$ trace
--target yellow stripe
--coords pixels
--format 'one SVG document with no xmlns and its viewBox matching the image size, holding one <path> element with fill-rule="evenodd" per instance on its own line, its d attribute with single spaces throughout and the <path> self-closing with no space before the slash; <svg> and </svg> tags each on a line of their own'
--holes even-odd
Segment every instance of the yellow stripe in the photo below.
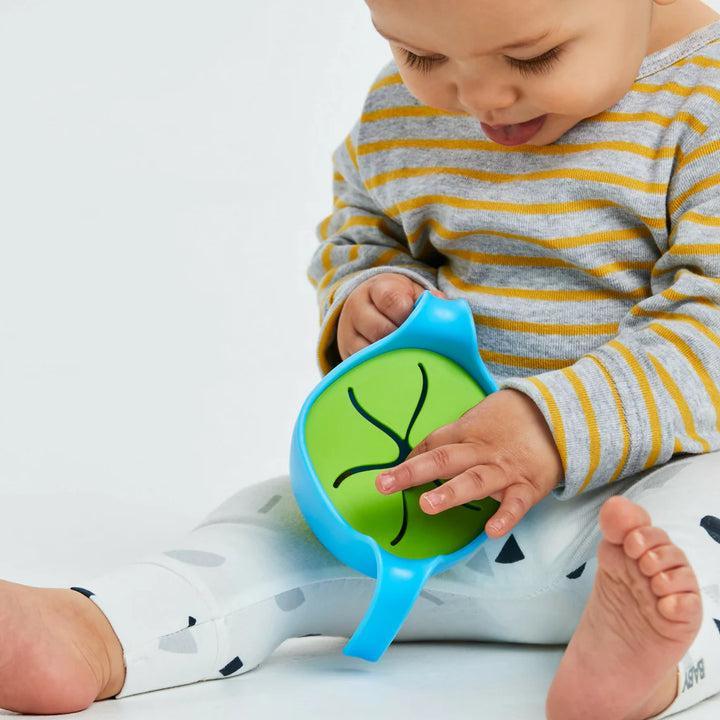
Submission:
<svg viewBox="0 0 720 720">
<path fill-rule="evenodd" d="M 322 222 L 319 227 L 319 234 L 322 240 L 327 240 L 329 236 L 329 226 L 335 214 L 331 214 L 325 218 Z"/>
<path fill-rule="evenodd" d="M 694 421 L 690 407 L 685 399 L 681 390 L 672 377 L 657 358 L 648 353 L 648 356 L 660 378 L 668 393 L 675 403 L 682 418 L 686 434 L 701 445 L 703 452 L 710 452 L 710 445 L 708 441 L 698 435 L 696 430 Z"/>
<path fill-rule="evenodd" d="M 714 344 L 720 347 L 720 337 L 712 331 L 703 323 L 693 316 L 682 313 L 678 313 L 658 311 L 647 311 L 636 306 L 631 309 L 630 314 L 637 317 L 650 317 L 658 320 L 662 320 L 674 322 L 681 322 L 690 326 L 697 332 L 703 335 Z"/>
<path fill-rule="evenodd" d="M 349 156 L 355 168 L 359 169 L 357 157 L 353 143 L 350 134 L 346 138 L 345 145 Z"/>
<path fill-rule="evenodd" d="M 573 269 L 594 277 L 606 277 L 615 273 L 635 270 L 652 271 L 655 262 L 650 261 L 622 261 L 610 263 L 594 268 L 585 268 L 570 262 L 554 258 L 531 256 L 516 256 L 500 255 L 455 249 L 444 250 L 445 255 L 456 257 L 475 263 L 499 266 L 524 267 L 547 267 Z"/>
<path fill-rule="evenodd" d="M 529 299 L 556 302 L 568 301 L 587 302 L 617 299 L 638 301 L 650 296 L 649 288 L 641 287 L 631 291 L 625 292 L 609 290 L 596 291 L 544 290 L 532 290 L 521 288 L 482 286 L 467 283 L 452 272 L 446 265 L 440 268 L 443 278 L 462 291 L 505 297 L 510 297 L 514 299 Z"/>
<path fill-rule="evenodd" d="M 382 88 L 393 85 L 399 84 L 403 84 L 403 81 L 399 73 L 389 75 L 374 83 L 369 90 L 369 94 L 370 94 Z"/>
<path fill-rule="evenodd" d="M 575 359 L 565 359 L 543 358 L 525 357 L 489 351 L 480 348 L 481 358 L 487 363 L 493 363 L 515 368 L 525 368 L 537 371 L 548 371 L 565 369 L 574 363 Z"/>
<path fill-rule="evenodd" d="M 513 332 L 529 333 L 541 335 L 580 336 L 589 335 L 593 336 L 616 335 L 618 328 L 618 323 L 573 325 L 547 324 L 518 321 L 477 314 L 473 314 L 474 319 L 477 325 Z"/>
<path fill-rule="evenodd" d="M 654 194 L 666 194 L 667 184 L 644 182 L 622 175 L 599 171 L 580 169 L 562 169 L 521 174 L 506 174 L 478 171 L 460 167 L 438 166 L 436 167 L 423 167 L 403 168 L 379 174 L 365 181 L 365 186 L 369 190 L 397 180 L 438 175 L 458 176 L 484 182 L 498 183 L 539 181 L 543 180 L 566 179 L 620 186 L 634 190 Z"/>
<path fill-rule="evenodd" d="M 590 483 L 600 461 L 600 434 L 594 410 L 586 389 L 581 382 L 575 371 L 569 368 L 563 371 L 563 373 L 572 385 L 578 398 L 585 420 L 588 431 L 589 439 L 589 465 L 587 475 L 578 492 L 580 493 L 584 491 Z"/>
<path fill-rule="evenodd" d="M 567 471 L 567 445 L 565 431 L 560 411 L 556 402 L 546 386 L 537 378 L 530 377 L 529 380 L 538 390 L 541 394 L 550 414 L 554 439 L 562 461 L 564 471 Z"/>
<path fill-rule="evenodd" d="M 638 361 L 626 347 L 614 339 L 606 345 L 618 351 L 623 357 L 633 373 L 637 381 L 646 407 L 652 439 L 651 451 L 642 469 L 650 468 L 655 465 L 659 456 L 662 446 L 662 433 L 657 406 L 648 381 Z"/>
<path fill-rule="evenodd" d="M 341 173 L 336 171 L 333 175 L 333 181 L 336 182 L 346 182 L 345 178 L 344 177 Z"/>
<path fill-rule="evenodd" d="M 648 112 L 642 113 L 622 113 L 606 111 L 588 119 L 588 121 L 603 122 L 651 122 L 667 128 L 676 122 L 681 122 L 686 124 L 692 129 L 699 134 L 703 134 L 707 129 L 706 125 L 696 118 L 688 113 L 682 112 L 671 118 L 655 113 Z"/>
<path fill-rule="evenodd" d="M 693 161 L 707 157 L 720 151 L 720 141 L 715 140 L 697 148 L 683 157 L 681 161 L 679 161 L 675 172 L 677 173 Z"/>
<path fill-rule="evenodd" d="M 425 195 L 402 201 L 386 209 L 386 214 L 390 217 L 395 217 L 405 212 L 422 208 L 432 204 L 442 204 L 453 208 L 480 211 L 506 212 L 523 215 L 558 215 L 567 214 L 611 207 L 621 207 L 618 203 L 602 199 L 573 201 L 561 203 L 548 203 L 526 204 L 494 202 L 468 199 L 445 195 Z M 667 226 L 664 214 L 662 218 L 655 218 L 637 215 L 649 227 L 663 229 Z"/>
<path fill-rule="evenodd" d="M 596 363 L 603 374 L 607 383 L 611 390 L 620 422 L 623 441 L 623 448 L 619 462 L 609 482 L 613 482 L 619 477 L 625 466 L 630 449 L 630 437 L 624 410 L 621 399 L 616 387 L 613 379 L 609 372 L 596 356 L 589 355 L 589 359 Z"/>
<path fill-rule="evenodd" d="M 715 310 L 720 309 L 717 304 L 713 302 L 707 297 L 700 295 L 688 295 L 679 292 L 673 288 L 668 288 L 661 293 L 661 296 L 672 302 L 682 302 L 688 300 L 705 306 Z"/>
<path fill-rule="evenodd" d="M 709 256 L 720 255 L 720 245 L 713 243 L 705 243 L 701 244 L 674 245 L 669 249 L 668 253 L 674 256 L 694 255 Z"/>
<path fill-rule="evenodd" d="M 325 272 L 329 272 L 333 267 L 331 259 L 331 253 L 334 246 L 332 245 L 327 245 L 323 250 L 321 257 L 322 265 Z"/>
<path fill-rule="evenodd" d="M 678 220 L 673 232 L 677 229 L 677 226 L 682 222 L 690 222 L 709 227 L 720 227 L 720 217 L 703 215 L 693 211 L 690 211 L 683 214 Z"/>
<path fill-rule="evenodd" d="M 310 283 L 312 284 L 315 289 L 317 289 L 318 285 L 318 281 L 311 275 L 309 271 L 306 271 L 306 276 Z"/>
<path fill-rule="evenodd" d="M 680 336 L 663 325 L 653 323 L 647 327 L 664 339 L 673 344 L 683 355 L 692 367 L 705 388 L 717 413 L 720 408 L 720 392 L 700 359 L 684 339 Z M 720 430 L 720 423 L 715 426 Z"/>
<path fill-rule="evenodd" d="M 686 275 L 695 276 L 698 272 L 693 272 L 684 268 L 677 271 L 676 279 Z M 703 275 L 703 279 L 712 283 L 716 285 L 720 285 L 720 278 L 712 277 L 707 275 Z"/>
<path fill-rule="evenodd" d="M 720 91 L 713 87 L 704 85 L 690 87 L 684 86 L 674 82 L 670 82 L 659 85 L 648 83 L 636 83 L 632 86 L 631 91 L 647 94 L 666 92 L 682 97 L 687 97 L 698 94 L 704 95 L 720 104 Z"/>
<path fill-rule="evenodd" d="M 339 228 L 333 232 L 333 235 L 338 235 L 353 227 L 373 227 L 388 235 L 390 234 L 389 229 L 383 218 L 378 216 L 357 215 L 350 218 Z"/>
<path fill-rule="evenodd" d="M 720 184 L 720 174 L 716 174 L 707 177 L 695 184 L 686 191 L 677 197 L 670 203 L 669 208 L 670 214 L 674 214 L 688 198 L 694 195 L 716 187 Z"/>
<path fill-rule="evenodd" d="M 488 152 L 507 154 L 508 153 L 527 153 L 527 146 L 501 147 L 491 141 L 441 138 L 437 139 L 403 139 L 380 141 L 360 144 L 357 149 L 358 155 L 366 155 L 378 152 L 402 148 L 413 149 L 431 149 Z M 613 151 L 630 153 L 653 160 L 674 158 L 677 152 L 677 148 L 669 146 L 659 148 L 649 147 L 636 143 L 621 141 L 609 141 L 605 142 L 569 144 L 556 144 L 533 147 L 533 155 L 558 156 L 597 151 Z"/>
<path fill-rule="evenodd" d="M 557 249 L 563 249 L 581 247 L 589 245 L 638 239 L 651 238 L 652 235 L 646 226 L 594 233 L 586 235 L 543 239 L 486 229 L 460 232 L 449 230 L 433 218 L 424 221 L 407 237 L 411 245 L 430 227 L 440 238 L 447 240 L 459 240 L 478 235 L 507 238 L 546 248 Z"/>
<path fill-rule="evenodd" d="M 674 65 L 678 67 L 688 64 L 693 64 L 707 68 L 716 68 L 720 69 L 720 61 L 714 59 L 703 57 L 691 57 L 679 61 Z"/>
<path fill-rule="evenodd" d="M 364 113 L 361 117 L 361 121 L 366 123 L 384 120 L 411 117 L 430 117 L 451 116 L 456 114 L 437 109 L 424 106 L 404 106 L 400 107 L 395 107 Z"/>
</svg>

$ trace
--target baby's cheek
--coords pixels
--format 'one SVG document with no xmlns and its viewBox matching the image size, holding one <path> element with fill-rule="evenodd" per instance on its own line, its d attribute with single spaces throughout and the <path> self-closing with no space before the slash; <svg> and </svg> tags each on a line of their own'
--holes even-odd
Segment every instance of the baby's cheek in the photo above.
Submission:
<svg viewBox="0 0 720 720">
<path fill-rule="evenodd" d="M 434 79 L 430 76 L 422 76 L 418 73 L 401 73 L 405 86 L 412 95 L 421 103 L 426 106 L 453 113 L 464 113 L 459 106 L 456 89 L 454 84 Z"/>
</svg>

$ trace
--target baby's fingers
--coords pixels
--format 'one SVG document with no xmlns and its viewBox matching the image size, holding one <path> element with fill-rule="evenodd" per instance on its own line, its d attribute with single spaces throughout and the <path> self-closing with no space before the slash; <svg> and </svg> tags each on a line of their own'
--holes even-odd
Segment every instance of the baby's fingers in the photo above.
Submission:
<svg viewBox="0 0 720 720">
<path fill-rule="evenodd" d="M 466 444 L 456 444 L 454 445 L 444 445 L 433 450 L 409 458 L 402 463 L 379 474 L 376 479 L 376 486 L 379 491 L 385 494 L 393 493 L 440 479 L 455 477 L 474 465 L 477 461 L 474 448 Z"/>
<path fill-rule="evenodd" d="M 519 483 L 509 486 L 504 492 L 500 506 L 484 528 L 490 538 L 498 538 L 511 531 L 528 511 L 540 498 L 536 498 L 534 489 L 531 485 L 524 483 Z"/>
<path fill-rule="evenodd" d="M 507 480 L 504 473 L 497 466 L 480 465 L 469 468 L 441 486 L 424 493 L 420 499 L 420 508 L 428 514 L 436 514 L 450 508 L 463 505 L 470 502 L 481 500 L 504 491 L 507 485 Z"/>
</svg>

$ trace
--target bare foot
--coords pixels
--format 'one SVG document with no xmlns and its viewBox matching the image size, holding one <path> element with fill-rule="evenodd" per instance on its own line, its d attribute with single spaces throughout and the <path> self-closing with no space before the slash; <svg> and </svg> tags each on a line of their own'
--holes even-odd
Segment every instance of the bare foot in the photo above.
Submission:
<svg viewBox="0 0 720 720">
<path fill-rule="evenodd" d="M 121 690 L 124 680 L 122 648 L 105 616 L 91 600 L 72 590 L 34 588 L 0 581 L 0 707 L 18 712 L 37 714 L 59 714 L 83 710 L 95 700 L 113 696 Z"/>
<path fill-rule="evenodd" d="M 600 512 L 600 526 L 604 536 L 598 550 L 598 567 L 594 587 L 579 624 L 562 659 L 548 696 L 546 710 L 548 720 L 644 720 L 666 709 L 675 700 L 677 689 L 677 665 L 698 633 L 702 616 L 702 608 L 697 579 L 683 552 L 672 543 L 664 531 L 651 525 L 651 519 L 645 510 L 624 497 L 613 497 L 606 501 Z"/>
</svg>

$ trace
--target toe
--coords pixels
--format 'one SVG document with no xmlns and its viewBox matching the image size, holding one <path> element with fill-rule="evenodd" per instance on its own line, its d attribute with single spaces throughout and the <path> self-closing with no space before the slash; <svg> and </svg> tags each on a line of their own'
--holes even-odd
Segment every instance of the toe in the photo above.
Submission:
<svg viewBox="0 0 720 720">
<path fill-rule="evenodd" d="M 651 577 L 665 571 L 680 567 L 690 565 L 683 551 L 673 544 L 665 544 L 656 546 L 641 555 L 638 559 L 638 567 L 642 573 L 647 577 Z"/>
<path fill-rule="evenodd" d="M 604 502 L 599 512 L 599 523 L 605 539 L 614 544 L 621 545 L 630 531 L 645 526 L 650 526 L 651 522 L 650 516 L 642 507 L 622 496 L 613 496 Z"/>
<path fill-rule="evenodd" d="M 643 525 L 628 532 L 623 543 L 625 553 L 633 559 L 639 559 L 646 551 L 666 545 L 673 545 L 666 532 L 660 528 L 649 525 Z"/>
<path fill-rule="evenodd" d="M 661 572 L 652 577 L 650 581 L 650 587 L 657 597 L 662 597 L 678 593 L 687 593 L 691 592 L 698 593 L 699 590 L 695 574 L 689 566 L 685 565 L 677 568 Z"/>
<path fill-rule="evenodd" d="M 657 603 L 657 609 L 660 615 L 667 620 L 673 623 L 683 624 L 695 624 L 699 625 L 702 614 L 702 602 L 699 593 L 691 592 L 686 593 L 676 593 L 660 598 Z M 678 628 L 678 632 L 684 632 L 684 628 Z"/>
</svg>

